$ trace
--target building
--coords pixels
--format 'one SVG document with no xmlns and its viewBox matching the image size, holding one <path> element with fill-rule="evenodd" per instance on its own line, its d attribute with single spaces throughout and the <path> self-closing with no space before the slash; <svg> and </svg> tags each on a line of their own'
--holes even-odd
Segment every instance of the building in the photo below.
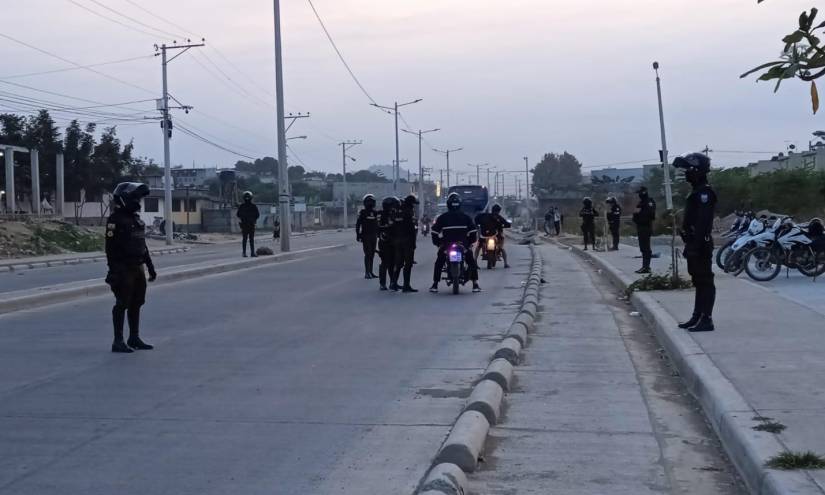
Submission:
<svg viewBox="0 0 825 495">
<path fill-rule="evenodd" d="M 825 170 L 825 147 L 821 146 L 814 146 L 810 151 L 800 152 L 790 152 L 786 155 L 781 153 L 766 160 L 762 160 L 749 164 L 748 166 L 751 177 L 779 170 L 783 170 L 807 168 L 815 170 Z"/>
<path fill-rule="evenodd" d="M 608 168 L 595 169 L 590 172 L 590 183 L 618 182 L 633 183 L 640 183 L 644 181 L 645 175 L 645 167 L 629 168 L 622 168 L 606 167 Z"/>
<path fill-rule="evenodd" d="M 217 168 L 176 168 L 171 170 L 171 174 L 173 179 L 173 183 L 176 188 L 194 187 L 199 188 L 205 187 L 208 180 L 217 178 Z"/>
<path fill-rule="evenodd" d="M 172 221 L 178 231 L 184 231 L 188 228 L 192 232 L 201 231 L 202 219 L 202 212 L 207 209 L 212 209 L 216 203 L 205 190 L 191 189 L 177 189 L 172 191 Z M 164 189 L 151 189 L 149 195 L 143 199 L 140 217 L 148 226 L 159 226 L 164 216 Z"/>
<path fill-rule="evenodd" d="M 347 182 L 347 194 L 350 199 L 350 204 L 355 203 L 360 204 L 362 198 L 367 194 L 373 194 L 380 206 L 382 198 L 393 195 L 402 198 L 407 195 L 414 192 L 417 184 L 413 183 L 399 182 L 397 191 L 393 189 L 393 184 L 390 182 L 366 183 L 357 183 Z M 339 207 L 343 205 L 344 192 L 343 189 L 343 182 L 335 182 L 333 185 L 333 200 L 332 205 Z"/>
</svg>

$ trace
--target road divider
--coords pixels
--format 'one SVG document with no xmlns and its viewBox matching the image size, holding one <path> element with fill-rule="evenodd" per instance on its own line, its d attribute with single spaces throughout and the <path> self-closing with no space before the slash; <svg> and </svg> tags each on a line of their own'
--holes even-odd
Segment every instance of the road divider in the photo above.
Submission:
<svg viewBox="0 0 825 495">
<path fill-rule="evenodd" d="M 153 285 L 162 285 L 211 275 L 252 268 L 324 254 L 347 248 L 350 245 L 340 244 L 266 256 L 227 261 L 215 261 L 179 266 L 160 271 L 157 280 Z M 105 294 L 111 290 L 102 277 L 101 278 L 20 291 L 8 292 L 0 295 L 0 314 L 56 304 L 78 299 Z"/>
<path fill-rule="evenodd" d="M 430 471 L 421 488 L 420 495 L 465 495 L 464 488 L 467 484 L 466 476 L 460 467 L 454 464 L 448 463 L 442 463 L 433 467 Z"/>
<path fill-rule="evenodd" d="M 505 359 L 498 358 L 500 359 L 493 359 L 490 363 L 482 376 L 482 380 L 490 380 L 496 382 L 505 391 L 509 392 L 513 376 L 514 369 L 512 364 Z"/>
<path fill-rule="evenodd" d="M 470 473 L 476 470 L 478 459 L 482 451 L 490 425 L 485 416 L 477 411 L 465 411 L 459 417 L 435 459 L 435 464 L 450 463 L 459 466 L 464 472 Z"/>
</svg>

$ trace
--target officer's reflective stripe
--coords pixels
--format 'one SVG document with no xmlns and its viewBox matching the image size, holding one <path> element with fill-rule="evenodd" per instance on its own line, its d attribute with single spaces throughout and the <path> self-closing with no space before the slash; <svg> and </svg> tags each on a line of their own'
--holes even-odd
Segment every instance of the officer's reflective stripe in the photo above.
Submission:
<svg viewBox="0 0 825 495">
<path fill-rule="evenodd" d="M 465 226 L 446 226 L 442 228 L 445 230 L 450 229 L 467 229 L 467 227 Z"/>
<path fill-rule="evenodd" d="M 479 230 L 476 229 L 468 231 L 468 234 L 475 233 L 479 232 L 477 231 Z"/>
</svg>

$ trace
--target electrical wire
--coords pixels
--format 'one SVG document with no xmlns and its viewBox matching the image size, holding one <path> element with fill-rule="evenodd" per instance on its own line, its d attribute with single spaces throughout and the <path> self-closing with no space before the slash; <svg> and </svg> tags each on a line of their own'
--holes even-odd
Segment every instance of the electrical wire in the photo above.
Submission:
<svg viewBox="0 0 825 495">
<path fill-rule="evenodd" d="M 287 149 L 303 168 L 308 171 L 310 169 L 309 168 L 288 143 L 287 146 L 286 144 Z"/>
<path fill-rule="evenodd" d="M 41 89 L 27 85 L 8 81 L 0 80 L 0 84 L 4 84 L 42 93 L 74 100 L 97 105 L 108 105 L 105 103 L 100 101 L 79 97 L 57 92 Z M 127 107 L 122 107 L 125 109 L 137 112 L 141 112 L 146 110 Z"/>
<path fill-rule="evenodd" d="M 124 0 L 124 1 L 140 10 L 154 18 L 163 22 L 183 32 L 196 38 L 199 36 L 195 35 L 192 31 L 185 28 L 165 18 L 160 16 L 138 4 L 138 3 L 132 0 Z"/>
<path fill-rule="evenodd" d="M 207 144 L 216 148 L 237 156 L 243 157 L 248 159 L 255 160 L 256 158 L 239 152 L 214 142 L 202 136 L 197 133 L 186 128 L 185 126 L 179 124 L 174 126 L 183 133 L 191 137 Z"/>
<path fill-rule="evenodd" d="M 147 59 L 154 58 L 154 55 L 145 55 L 130 58 L 85 65 L 81 67 L 71 67 L 59 69 L 55 69 L 44 71 L 17 74 L 6 76 L 0 76 L 0 80 L 5 80 L 23 78 L 42 75 L 73 71 L 89 68 L 112 65 Z"/>
<path fill-rule="evenodd" d="M 258 152 L 247 147 L 243 146 L 227 141 L 227 140 L 199 127 L 180 117 L 178 117 L 175 122 L 183 122 L 188 129 L 198 133 L 217 142 L 242 151 L 252 154 L 258 154 Z"/>
<path fill-rule="evenodd" d="M 142 34 L 153 39 L 158 39 L 158 35 L 133 26 L 98 12 L 74 0 L 66 0 L 70 3 L 96 16 L 121 26 L 132 31 Z"/>
<path fill-rule="evenodd" d="M 106 10 L 115 14 L 121 17 L 129 20 L 139 25 L 144 27 L 172 37 L 173 39 L 180 36 L 175 34 L 165 30 L 161 29 L 155 27 L 142 22 L 134 18 L 122 13 L 115 9 L 111 8 L 97 0 L 88 0 L 91 2 Z"/>
</svg>

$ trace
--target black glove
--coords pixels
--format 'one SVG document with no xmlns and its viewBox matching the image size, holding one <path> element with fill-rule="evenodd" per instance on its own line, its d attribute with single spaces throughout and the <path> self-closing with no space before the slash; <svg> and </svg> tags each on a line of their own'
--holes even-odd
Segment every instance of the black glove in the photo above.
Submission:
<svg viewBox="0 0 825 495">
<path fill-rule="evenodd" d="M 118 284 L 121 279 L 121 272 L 118 270 L 109 268 L 104 282 L 113 287 Z"/>
<path fill-rule="evenodd" d="M 360 243 L 361 241 L 362 243 L 362 238 L 359 234 L 356 238 L 356 241 Z"/>
<path fill-rule="evenodd" d="M 148 281 L 150 282 L 154 282 L 157 278 L 157 274 L 153 265 L 148 265 L 147 268 L 149 276 Z"/>
<path fill-rule="evenodd" d="M 431 236 L 432 242 L 434 246 L 439 247 L 440 247 L 440 240 L 438 234 L 434 233 Z"/>
</svg>

